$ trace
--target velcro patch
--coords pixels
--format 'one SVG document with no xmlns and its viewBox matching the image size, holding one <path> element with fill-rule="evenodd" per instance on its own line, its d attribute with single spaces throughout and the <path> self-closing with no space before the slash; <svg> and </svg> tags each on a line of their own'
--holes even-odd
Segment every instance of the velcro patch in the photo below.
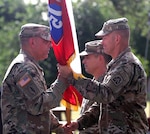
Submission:
<svg viewBox="0 0 150 134">
<path fill-rule="evenodd" d="M 21 87 L 23 87 L 28 84 L 31 80 L 30 76 L 28 74 L 24 74 L 26 75 L 23 75 L 23 77 L 21 77 L 18 83 Z"/>
</svg>

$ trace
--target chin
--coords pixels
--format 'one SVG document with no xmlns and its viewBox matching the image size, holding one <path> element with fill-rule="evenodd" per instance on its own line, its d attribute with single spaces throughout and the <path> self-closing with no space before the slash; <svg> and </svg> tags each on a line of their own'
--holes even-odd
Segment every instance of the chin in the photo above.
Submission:
<svg viewBox="0 0 150 134">
<path fill-rule="evenodd" d="M 44 59 L 47 59 L 48 57 L 48 55 L 44 56 Z"/>
<path fill-rule="evenodd" d="M 86 69 L 85 70 L 88 74 L 88 69 Z"/>
<path fill-rule="evenodd" d="M 104 53 L 109 55 L 109 52 L 105 51 L 104 52 Z"/>
<path fill-rule="evenodd" d="M 44 57 L 39 60 L 41 61 L 46 60 L 48 57 Z"/>
</svg>

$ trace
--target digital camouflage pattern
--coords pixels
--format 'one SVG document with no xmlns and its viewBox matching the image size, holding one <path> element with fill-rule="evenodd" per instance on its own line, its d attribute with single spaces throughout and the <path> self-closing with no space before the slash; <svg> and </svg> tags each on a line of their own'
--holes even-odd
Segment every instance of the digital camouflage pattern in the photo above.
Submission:
<svg viewBox="0 0 150 134">
<path fill-rule="evenodd" d="M 80 116 L 81 114 L 80 118 L 77 119 L 78 124 L 80 124 L 80 129 L 82 130 L 78 133 L 81 134 L 98 134 L 99 131 L 98 126 L 98 121 L 100 114 L 100 105 L 102 104 L 99 104 L 88 99 L 84 98 L 83 98 L 82 102 Z M 90 107 L 93 105 L 95 105 L 96 103 L 97 109 L 96 107 L 94 111 L 96 110 L 97 112 L 97 114 L 95 114 L 95 111 L 93 116 L 93 110 L 92 112 Z M 102 82 L 102 81 L 104 77 L 105 76 L 100 76 L 102 77 L 99 77 L 98 81 L 101 82 Z M 89 117 L 92 116 L 92 118 Z M 93 122 L 90 121 L 92 120 Z M 88 121 L 87 119 L 88 117 Z M 93 79 L 94 81 L 94 78 Z"/>
<path fill-rule="evenodd" d="M 104 23 L 102 28 L 99 32 L 94 35 L 98 37 L 103 37 L 108 34 L 114 31 L 118 30 L 122 30 L 129 29 L 128 20 L 127 18 L 119 18 L 117 19 L 111 19 L 107 21 Z"/>
<path fill-rule="evenodd" d="M 82 56 L 85 56 L 91 54 L 102 54 L 103 52 L 103 48 L 101 44 L 102 40 L 93 40 L 95 41 L 90 41 L 86 43 L 85 42 L 85 47 L 84 51 L 83 51 L 78 55 Z"/>
<path fill-rule="evenodd" d="M 82 115 L 81 117 L 77 119 L 78 124 L 79 126 L 78 130 L 80 131 L 80 134 L 99 134 L 99 130 L 98 123 L 99 118 L 102 111 L 101 112 L 102 106 L 100 105 L 103 105 L 96 102 L 94 102 Z"/>
<path fill-rule="evenodd" d="M 47 89 L 47 88 L 43 74 L 43 71 L 41 67 L 30 57 L 25 54 L 26 53 L 21 52 L 13 61 L 9 67 L 7 71 L 4 79 L 2 85 L 3 89 L 2 94 L 2 109 L 3 133 L 6 134 L 50 134 L 51 120 L 50 112 L 49 110 L 59 105 L 63 93 L 66 88 L 67 88 L 65 84 L 59 79 L 58 79 L 53 83 L 49 89 Z"/>
<path fill-rule="evenodd" d="M 52 111 L 50 111 L 51 121 L 50 132 L 51 130 L 50 134 L 52 133 L 59 134 L 65 134 L 63 127 L 62 129 L 62 124 L 60 124 L 58 118 L 54 115 Z"/>
<path fill-rule="evenodd" d="M 50 41 L 51 38 L 50 33 L 50 28 L 47 26 L 39 24 L 32 23 L 28 23 L 24 25 L 21 27 L 21 30 L 19 34 L 20 38 L 25 37 L 40 37 L 45 40 Z"/>
<path fill-rule="evenodd" d="M 129 47 L 126 50 L 119 55 L 116 59 L 111 61 L 109 64 L 106 74 L 102 83 L 86 78 L 87 79 L 81 79 L 76 80 L 72 78 L 69 78 L 70 83 L 73 84 L 84 97 L 96 102 L 102 103 L 106 105 L 105 111 L 103 112 L 99 121 L 100 134 L 145 134 L 148 130 L 148 124 L 145 112 L 144 110 L 146 106 L 146 74 L 140 62 L 131 51 Z M 93 115 L 94 113 L 96 111 L 93 111 Z"/>
</svg>

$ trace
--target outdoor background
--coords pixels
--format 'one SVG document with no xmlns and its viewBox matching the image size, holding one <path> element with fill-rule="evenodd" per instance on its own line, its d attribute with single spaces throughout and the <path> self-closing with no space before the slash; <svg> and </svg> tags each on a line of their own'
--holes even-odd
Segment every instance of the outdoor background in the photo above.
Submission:
<svg viewBox="0 0 150 134">
<path fill-rule="evenodd" d="M 130 45 L 132 49 L 136 56 L 138 56 L 141 61 L 142 62 L 147 73 L 148 83 L 149 86 L 147 90 L 150 92 L 150 43 L 149 38 L 150 40 L 150 0 L 73 0 L 72 2 L 76 27 L 79 49 L 81 52 L 84 48 L 85 42 L 96 39 L 94 35 L 101 29 L 104 22 L 105 21 L 112 18 L 124 17 L 128 18 L 129 23 L 131 30 L 131 36 Z M 0 0 L 0 83 L 4 76 L 5 72 L 13 58 L 18 54 L 19 50 L 19 45 L 18 34 L 22 25 L 30 22 L 43 24 L 48 25 L 47 12 L 48 14 L 48 0 Z M 52 48 L 48 59 L 40 63 L 44 70 L 47 83 L 48 87 L 56 78 L 57 74 L 56 64 L 57 62 L 53 53 Z M 149 106 L 146 110 L 147 112 L 147 116 L 150 116 Z M 83 68 L 83 74 L 89 76 L 91 75 L 86 74 Z M 148 93 L 148 102 L 150 98 Z"/>
</svg>

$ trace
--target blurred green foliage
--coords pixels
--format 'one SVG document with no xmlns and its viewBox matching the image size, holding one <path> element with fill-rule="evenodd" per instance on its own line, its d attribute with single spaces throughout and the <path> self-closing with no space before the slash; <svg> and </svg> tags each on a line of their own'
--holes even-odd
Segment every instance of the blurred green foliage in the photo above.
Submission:
<svg viewBox="0 0 150 134">
<path fill-rule="evenodd" d="M 79 46 L 79 51 L 83 51 L 85 42 L 96 39 L 94 35 L 98 31 L 100 30 L 104 22 L 105 21 L 111 18 L 124 17 L 128 17 L 129 23 L 131 30 L 131 42 L 130 40 L 131 47 L 135 54 L 139 57 L 143 64 L 148 76 L 150 75 L 150 68 L 149 70 L 150 62 L 150 48 L 148 52 L 147 61 L 145 58 L 145 51 L 148 34 L 150 30 L 150 26 L 147 25 L 148 19 L 148 13 L 150 10 L 150 0 L 133 0 L 135 1 L 127 0 L 121 0 L 123 1 L 115 0 L 77 0 L 77 2 L 73 2 L 73 8 Z M 18 54 L 19 50 L 19 45 L 18 34 L 20 30 L 21 25 L 31 22 L 43 24 L 48 25 L 48 21 L 43 18 L 42 14 L 48 11 L 47 7 L 48 1 L 44 3 L 38 0 L 36 4 L 25 4 L 23 0 L 1 0 L 0 3 L 0 82 L 3 79 L 5 72 L 13 58 Z M 48 85 L 54 81 L 57 76 L 57 72 L 56 65 L 57 62 L 54 55 L 53 50 L 51 50 L 50 54 L 48 59 L 40 63 L 44 70 L 46 79 Z M 84 73 L 84 68 L 83 71 Z"/>
</svg>

